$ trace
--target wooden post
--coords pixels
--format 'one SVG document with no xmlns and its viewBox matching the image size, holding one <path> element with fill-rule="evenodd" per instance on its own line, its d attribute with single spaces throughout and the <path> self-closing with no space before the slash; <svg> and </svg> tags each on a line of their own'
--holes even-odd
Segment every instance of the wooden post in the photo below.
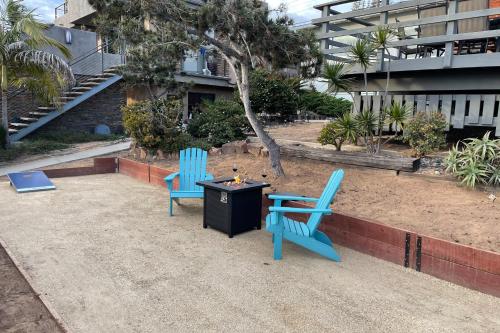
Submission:
<svg viewBox="0 0 500 333">
<path fill-rule="evenodd" d="M 384 55 L 385 51 L 382 49 L 378 49 L 377 52 L 377 58 L 376 71 L 379 72 L 383 71 L 384 67 Z M 389 14 L 388 11 L 382 11 L 380 14 L 380 24 L 381 26 L 389 24 L 388 23 L 388 18 Z M 380 7 L 383 7 L 388 5 L 389 4 L 389 0 L 381 0 L 380 3 Z M 390 58 L 390 53 L 388 55 Z"/>
<path fill-rule="evenodd" d="M 443 68 L 450 68 L 452 64 L 453 55 L 454 49 L 454 41 L 450 41 L 445 44 L 445 52 L 443 62 Z M 451 35 L 455 34 L 457 30 L 457 20 L 447 22 L 446 34 Z M 458 1 L 454 0 L 450 0 L 448 10 L 448 15 L 453 15 L 457 13 L 458 9 Z"/>
</svg>

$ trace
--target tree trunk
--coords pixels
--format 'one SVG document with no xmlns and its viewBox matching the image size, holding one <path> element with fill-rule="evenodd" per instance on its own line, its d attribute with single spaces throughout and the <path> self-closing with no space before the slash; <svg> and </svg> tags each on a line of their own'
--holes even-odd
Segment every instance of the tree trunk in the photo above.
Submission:
<svg viewBox="0 0 500 333">
<path fill-rule="evenodd" d="M 2 113 L 1 124 L 2 126 L 5 130 L 5 141 L 7 145 L 9 144 L 8 119 L 8 104 L 7 97 L 8 93 L 7 74 L 6 66 L 1 66 L 1 84 L 0 91 L 1 89 L 2 107 Z"/>
<path fill-rule="evenodd" d="M 8 146 L 9 142 L 8 123 L 8 108 L 7 93 L 2 90 L 1 89 L 2 107 L 2 120 L 1 124 L 5 131 L 5 142 Z"/>
<path fill-rule="evenodd" d="M 388 62 L 387 74 L 386 81 L 386 85 L 384 95 L 384 101 L 383 105 L 384 105 L 383 109 L 385 112 L 388 106 L 387 104 L 389 85 L 390 81 L 390 77 L 391 57 L 390 52 L 388 52 L 389 59 Z M 379 116 L 379 129 L 377 146 L 376 153 L 379 154 L 381 150 L 381 142 L 382 138 L 383 124 L 385 116 L 383 112 L 381 112 Z"/>
<path fill-rule="evenodd" d="M 253 129 L 264 145 L 268 150 L 272 168 L 276 176 L 280 177 L 285 176 L 285 174 L 280 161 L 280 147 L 273 138 L 269 136 L 256 116 L 251 107 L 250 98 L 249 75 L 249 68 L 247 64 L 241 63 L 241 77 L 238 83 L 240 92 L 240 97 L 244 106 L 246 116 L 248 119 Z"/>
</svg>

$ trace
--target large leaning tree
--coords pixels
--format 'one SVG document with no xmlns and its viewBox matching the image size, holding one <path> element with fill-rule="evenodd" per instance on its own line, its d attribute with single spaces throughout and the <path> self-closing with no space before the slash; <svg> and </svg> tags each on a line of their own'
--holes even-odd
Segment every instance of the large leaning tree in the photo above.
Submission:
<svg viewBox="0 0 500 333">
<path fill-rule="evenodd" d="M 274 172 L 277 176 L 284 176 L 284 171 L 280 162 L 280 147 L 264 129 L 253 109 L 250 99 L 249 75 L 252 70 L 259 68 L 275 71 L 287 69 L 298 70 L 298 74 L 304 76 L 314 75 L 321 64 L 321 57 L 316 39 L 312 30 L 292 31 L 293 21 L 285 15 L 284 5 L 277 10 L 270 11 L 262 1 L 254 0 L 209 0 L 200 6 L 193 7 L 182 0 L 90 0 L 91 4 L 101 13 L 99 21 L 103 33 L 109 34 L 127 45 L 127 56 L 131 56 L 132 67 L 127 65 L 124 71 L 132 77 L 139 78 L 144 67 L 144 73 L 155 74 L 161 73 L 162 77 L 172 78 L 179 59 L 188 52 L 197 52 L 202 47 L 213 50 L 226 60 L 236 81 L 241 101 L 244 105 L 245 113 L 253 129 L 269 152 L 271 164 Z M 149 84 L 154 80 L 154 74 L 142 78 L 143 82 Z M 152 60 L 151 53 L 158 57 Z"/>
<path fill-rule="evenodd" d="M 31 91 L 39 98 L 50 103 L 55 103 L 61 92 L 65 87 L 73 82 L 74 78 L 71 69 L 65 60 L 42 49 L 50 47 L 59 50 L 66 58 L 70 58 L 70 52 L 64 45 L 53 39 L 47 37 L 44 33 L 48 26 L 38 21 L 31 10 L 27 9 L 22 0 L 5 0 L 0 3 L 0 67 L 1 73 L 0 82 L 2 102 L 2 125 L 6 133 L 6 143 L 9 139 L 8 130 L 8 92 L 10 88 L 26 88 Z"/>
</svg>

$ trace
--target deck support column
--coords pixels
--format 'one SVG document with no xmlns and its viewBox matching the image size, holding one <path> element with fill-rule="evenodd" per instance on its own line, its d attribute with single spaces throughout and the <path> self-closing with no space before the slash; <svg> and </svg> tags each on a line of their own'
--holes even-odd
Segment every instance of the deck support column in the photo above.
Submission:
<svg viewBox="0 0 500 333">
<path fill-rule="evenodd" d="M 445 52 L 443 62 L 443 68 L 450 68 L 452 64 L 453 55 L 454 49 L 454 41 L 450 41 L 445 44 Z M 447 22 L 446 27 L 446 35 L 452 35 L 457 32 L 457 20 Z M 454 0 L 450 0 L 448 10 L 448 15 L 455 15 L 458 11 L 458 1 Z"/>
</svg>

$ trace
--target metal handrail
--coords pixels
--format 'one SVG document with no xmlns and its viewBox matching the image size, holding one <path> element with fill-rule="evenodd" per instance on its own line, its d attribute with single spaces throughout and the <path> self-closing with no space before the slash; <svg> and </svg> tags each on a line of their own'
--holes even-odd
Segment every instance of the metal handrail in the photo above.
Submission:
<svg viewBox="0 0 500 333">
<path fill-rule="evenodd" d="M 60 5 L 55 8 L 55 19 L 58 19 L 56 18 L 61 17 L 68 13 L 68 4 L 69 3 L 65 2 L 64 3 Z M 60 12 L 64 13 L 61 15 L 59 15 L 59 11 Z"/>
</svg>

